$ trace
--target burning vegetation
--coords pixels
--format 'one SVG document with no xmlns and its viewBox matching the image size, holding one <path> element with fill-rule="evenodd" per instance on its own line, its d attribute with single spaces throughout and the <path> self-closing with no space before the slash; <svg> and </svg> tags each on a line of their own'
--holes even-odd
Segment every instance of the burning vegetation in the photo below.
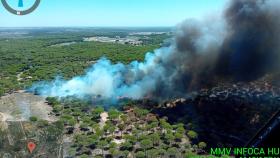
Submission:
<svg viewBox="0 0 280 158">
<path fill-rule="evenodd" d="M 276 79 L 268 81 L 268 76 L 277 76 L 280 67 L 279 30 L 280 18 L 279 2 L 274 0 L 234 0 L 229 3 L 222 18 L 211 19 L 211 23 L 208 21 L 186 20 L 178 26 L 175 37 L 170 46 L 160 48 L 151 53 L 147 53 L 143 62 L 134 61 L 129 64 L 118 63 L 113 65 L 109 59 L 102 58 L 89 68 L 84 75 L 78 76 L 68 80 L 58 78 L 51 82 L 41 82 L 33 85 L 31 89 L 41 95 L 62 98 L 72 96 L 83 99 L 89 96 L 93 97 L 98 96 L 98 100 L 105 101 L 105 104 L 119 105 L 122 100 L 129 99 L 141 101 L 150 100 L 157 103 L 150 106 L 141 104 L 162 116 L 168 116 L 170 122 L 194 122 L 196 129 L 202 133 L 201 138 L 211 138 L 210 143 L 220 142 L 218 146 L 229 145 L 243 145 L 256 130 L 261 127 L 273 112 L 279 108 L 279 94 L 278 83 Z M 184 98 L 172 102 L 173 98 Z M 222 124 L 217 126 L 217 121 Z M 240 119 L 236 119 L 237 114 Z"/>
<path fill-rule="evenodd" d="M 280 103 L 279 75 L 280 51 L 279 46 L 280 36 L 280 3 L 275 0 L 231 0 L 221 18 L 214 18 L 207 21 L 187 20 L 178 25 L 174 38 L 169 46 L 160 48 L 146 54 L 144 61 L 134 61 L 128 64 L 112 62 L 104 57 L 98 60 L 81 75 L 71 78 L 56 77 L 53 81 L 42 81 L 33 84 L 28 90 L 38 95 L 45 96 L 48 103 L 52 108 L 51 114 L 57 116 L 64 129 L 64 146 L 67 156 L 85 157 L 89 156 L 100 157 L 188 157 L 198 154 L 205 154 L 206 147 L 223 147 L 244 146 L 263 124 L 279 109 Z"/>
<path fill-rule="evenodd" d="M 112 64 L 112 62 L 105 58 L 101 58 L 86 71 L 86 74 L 67 80 L 60 77 L 51 82 L 41 82 L 33 85 L 31 90 L 35 90 L 40 94 L 45 96 L 62 97 L 73 96 L 81 98 L 88 96 L 100 96 L 105 100 L 110 100 L 115 101 L 120 96 L 125 96 L 135 99 L 140 99 L 149 95 L 158 100 L 186 96 L 190 91 L 199 89 L 206 86 L 214 86 L 223 79 L 229 82 L 244 81 L 250 81 L 258 79 L 268 73 L 273 73 L 279 70 L 279 34 L 280 30 L 278 26 L 280 22 L 279 15 L 278 1 L 272 0 L 238 0 L 236 1 L 231 1 L 225 12 L 224 18 L 211 19 L 211 23 L 207 21 L 186 20 L 178 26 L 175 38 L 169 47 L 163 47 L 158 49 L 151 53 L 147 53 L 143 62 L 134 61 L 127 65 L 122 63 Z"/>
</svg>

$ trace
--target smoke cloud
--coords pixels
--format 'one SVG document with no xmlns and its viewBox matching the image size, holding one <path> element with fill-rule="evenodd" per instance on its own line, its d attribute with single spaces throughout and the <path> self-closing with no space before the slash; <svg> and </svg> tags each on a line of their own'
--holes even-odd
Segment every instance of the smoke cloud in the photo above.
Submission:
<svg viewBox="0 0 280 158">
<path fill-rule="evenodd" d="M 253 80 L 269 72 L 277 70 L 279 67 L 279 57 L 280 51 L 279 47 L 280 29 L 279 25 L 280 23 L 280 3 L 276 0 L 232 0 L 230 5 L 225 14 L 227 25 L 227 30 L 228 34 L 222 46 L 217 68 L 221 74 L 234 76 L 233 77 L 238 80 Z"/>
<path fill-rule="evenodd" d="M 115 99 L 121 96 L 136 99 L 140 99 L 147 96 L 151 96 L 155 98 L 168 98 L 185 96 L 190 90 L 199 88 L 204 84 L 210 83 L 215 77 L 228 78 L 245 81 L 253 80 L 279 68 L 279 37 L 280 9 L 275 0 L 232 0 L 225 12 L 224 18 L 208 21 L 186 20 L 178 26 L 175 37 L 171 46 L 160 48 L 151 53 L 147 53 L 143 62 L 134 61 L 127 65 L 121 63 L 113 64 L 106 58 L 102 58 L 89 68 L 84 75 L 75 77 L 70 80 L 65 80 L 59 77 L 51 82 L 41 82 L 33 85 L 31 90 L 35 90 L 40 94 L 46 96 L 64 97 L 69 96 L 83 97 L 88 96 L 100 96 L 105 99 Z"/>
</svg>

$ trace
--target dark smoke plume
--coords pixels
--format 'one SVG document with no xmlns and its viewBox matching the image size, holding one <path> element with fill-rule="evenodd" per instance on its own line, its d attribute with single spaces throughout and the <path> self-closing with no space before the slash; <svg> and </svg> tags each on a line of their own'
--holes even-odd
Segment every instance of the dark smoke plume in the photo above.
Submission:
<svg viewBox="0 0 280 158">
<path fill-rule="evenodd" d="M 279 47 L 280 43 L 280 26 L 279 28 L 280 20 L 280 4 L 278 0 L 232 0 L 230 5 L 225 14 L 227 25 L 227 30 L 228 34 L 222 46 L 217 67 L 218 72 L 225 75 L 229 75 L 238 80 L 253 80 L 260 77 L 269 72 L 276 71 L 279 67 L 280 61 L 279 59 L 280 51 Z"/>
<path fill-rule="evenodd" d="M 138 99 L 148 96 L 156 98 L 165 98 L 180 97 L 185 95 L 190 91 L 213 82 L 215 78 L 227 78 L 233 80 L 238 80 L 247 81 L 256 79 L 279 68 L 279 54 L 280 6 L 277 0 L 232 0 L 225 12 L 224 18 L 216 20 L 205 21 L 187 20 L 178 26 L 175 38 L 171 46 L 158 49 L 151 53 L 147 53 L 144 62 L 134 61 L 127 65 L 121 63 L 113 64 L 108 60 L 103 58 L 86 71 L 85 75 L 75 77 L 68 81 L 58 78 L 54 82 L 40 83 L 36 84 L 31 88 L 37 90 L 41 95 L 63 97 L 73 95 L 79 97 L 100 95 L 105 99 L 113 99 L 122 96 Z"/>
</svg>

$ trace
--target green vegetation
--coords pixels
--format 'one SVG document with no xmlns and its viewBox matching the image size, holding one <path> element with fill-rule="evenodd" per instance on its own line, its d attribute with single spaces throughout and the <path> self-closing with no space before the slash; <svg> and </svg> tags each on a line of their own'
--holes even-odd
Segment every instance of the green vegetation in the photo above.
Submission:
<svg viewBox="0 0 280 158">
<path fill-rule="evenodd" d="M 198 136 L 196 132 L 191 130 L 191 132 L 190 130 L 187 134 L 190 138 L 194 139 L 198 137 L 196 136 Z"/>
<path fill-rule="evenodd" d="M 30 121 L 35 122 L 39 119 L 38 118 L 34 116 L 31 116 L 29 119 Z"/>
<path fill-rule="evenodd" d="M 97 61 L 101 57 L 105 57 L 109 59 L 114 63 L 121 62 L 128 63 L 134 60 L 143 60 L 146 52 L 152 51 L 160 46 L 160 43 L 169 36 L 167 34 L 159 35 L 148 35 L 144 37 L 152 41 L 144 43 L 144 45 L 138 46 L 111 43 L 91 42 L 83 42 L 83 37 L 102 36 L 113 37 L 117 36 L 124 37 L 129 34 L 126 32 L 94 32 L 89 30 L 88 32 L 67 33 L 49 34 L 51 33 L 37 32 L 31 33 L 30 36 L 25 36 L 17 38 L 5 37 L 0 37 L 0 96 L 29 86 L 34 82 L 53 79 L 57 76 L 62 76 L 67 79 L 77 75 L 83 74 L 86 69 Z M 77 42 L 70 45 L 60 46 L 53 46 L 65 42 Z"/>
<path fill-rule="evenodd" d="M 207 144 L 204 142 L 199 142 L 198 147 L 201 149 L 203 149 L 207 147 Z"/>
<path fill-rule="evenodd" d="M 35 142 L 37 150 L 32 153 L 36 155 L 38 154 L 45 153 L 49 157 L 58 157 L 59 153 L 59 147 L 61 147 L 62 138 L 63 134 L 63 125 L 59 122 L 48 123 L 47 121 L 38 119 L 35 117 L 31 117 L 30 120 L 36 119 L 38 121 L 11 121 L 7 127 L 8 128 L 1 128 L 4 122 L 0 122 L 0 152 L 1 158 L 5 153 L 9 153 L 12 155 L 9 157 L 30 157 L 30 155 L 27 151 L 26 144 L 27 146 L 27 140 Z M 13 143 L 10 141 L 13 140 Z"/>
<path fill-rule="evenodd" d="M 78 157 L 82 158 L 93 157 L 130 157 L 143 158 L 166 157 L 184 157 L 195 156 L 198 150 L 202 150 L 206 147 L 206 143 L 202 142 L 196 145 L 192 141 L 197 142 L 197 133 L 181 123 L 175 124 L 168 122 L 168 118 L 161 118 L 156 115 L 149 109 L 145 109 L 140 106 L 135 106 L 134 101 L 127 99 L 127 105 L 120 108 L 105 108 L 101 105 L 93 106 L 91 101 L 72 98 L 64 98 L 60 100 L 52 97 L 47 97 L 46 100 L 52 108 L 52 115 L 57 116 L 58 121 L 51 123 L 34 117 L 30 117 L 30 121 L 36 125 L 36 128 L 44 133 L 45 139 L 54 141 L 62 137 L 62 132 L 67 140 L 71 140 L 69 146 L 64 150 L 68 151 L 69 157 Z M 86 32 L 63 34 L 48 34 L 40 32 L 29 34 L 33 37 L 26 36 L 19 38 L 0 38 L 0 96 L 22 89 L 26 88 L 35 82 L 52 80 L 57 76 L 62 76 L 67 79 L 77 75 L 83 74 L 88 67 L 96 62 L 100 57 L 105 56 L 114 63 L 121 62 L 128 63 L 134 60 L 143 60 L 145 53 L 159 47 L 163 40 L 169 37 L 169 34 L 135 35 L 145 44 L 138 46 L 124 44 L 93 42 L 83 42 L 83 37 L 101 36 L 114 37 L 116 36 L 125 37 L 130 33 L 124 32 Z M 57 45 L 66 42 L 76 42 L 69 45 L 62 46 Z"/>
<path fill-rule="evenodd" d="M 141 158 L 156 157 L 182 157 L 186 155 L 196 155 L 197 145 L 192 145 L 190 136 L 192 136 L 192 140 L 197 137 L 196 132 L 185 129 L 184 124 L 171 124 L 165 119 L 160 118 L 153 114 L 148 110 L 139 107 L 131 106 L 125 106 L 125 110 L 121 111 L 115 108 L 110 108 L 106 110 L 102 107 L 98 106 L 92 107 L 91 103 L 86 102 L 74 99 L 63 99 L 60 104 L 56 98 L 48 98 L 50 105 L 54 107 L 58 106 L 63 107 L 61 111 L 53 110 L 54 114 L 60 116 L 60 122 L 63 122 L 66 135 L 64 136 L 74 139 L 71 146 L 71 150 L 74 150 L 70 156 L 87 157 L 99 157 L 110 156 L 121 157 L 125 157 L 128 155 Z M 198 144 L 200 150 L 206 147 L 206 143 L 202 142 Z"/>
</svg>

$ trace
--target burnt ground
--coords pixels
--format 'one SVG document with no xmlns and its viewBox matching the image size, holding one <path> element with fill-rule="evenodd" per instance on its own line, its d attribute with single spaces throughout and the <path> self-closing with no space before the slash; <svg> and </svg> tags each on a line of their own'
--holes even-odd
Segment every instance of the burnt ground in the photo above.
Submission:
<svg viewBox="0 0 280 158">
<path fill-rule="evenodd" d="M 160 107 L 152 109 L 154 112 L 161 116 L 167 116 L 170 123 L 171 122 L 184 122 L 187 128 L 191 128 L 199 133 L 199 141 L 204 141 L 208 143 L 208 147 L 236 147 L 245 146 L 248 141 L 257 133 L 260 128 L 264 126 L 267 121 L 280 109 L 280 87 L 262 79 L 260 80 L 248 83 L 224 84 L 220 84 L 215 87 L 198 91 L 196 95 L 192 98 L 186 99 L 177 99 L 163 103 Z"/>
</svg>

